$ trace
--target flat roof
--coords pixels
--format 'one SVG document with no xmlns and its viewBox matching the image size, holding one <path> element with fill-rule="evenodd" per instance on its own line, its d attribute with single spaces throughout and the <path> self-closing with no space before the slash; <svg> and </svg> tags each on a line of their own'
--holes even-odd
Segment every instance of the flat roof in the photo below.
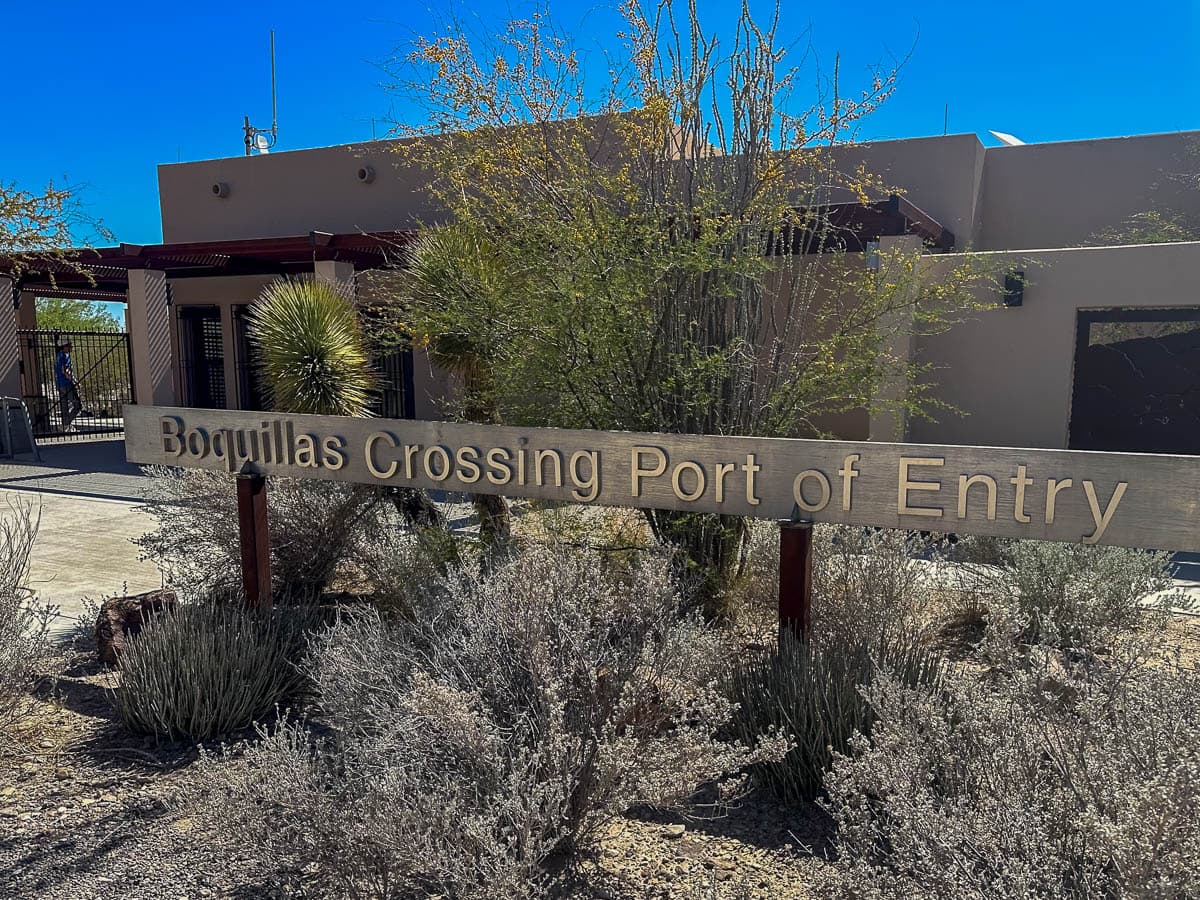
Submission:
<svg viewBox="0 0 1200 900">
<path fill-rule="evenodd" d="M 52 252 L 0 254 L 0 274 L 14 279 L 18 291 L 31 291 L 45 297 L 73 297 L 106 300 L 125 300 L 129 269 L 150 269 L 164 272 L 170 279 L 247 275 L 289 275 L 310 272 L 315 261 L 334 260 L 352 263 L 356 270 L 395 268 L 403 263 L 404 252 L 419 232 L 412 230 L 336 234 L 316 231 L 299 236 L 138 245 L 128 243 L 110 247 L 67 249 Z M 895 195 L 875 203 L 835 203 L 821 208 L 820 213 L 832 228 L 820 244 L 810 241 L 802 229 L 783 229 L 768 236 L 767 252 L 773 255 L 831 252 L 862 252 L 868 243 L 887 235 L 916 234 L 928 247 L 948 252 L 954 247 L 955 235 L 932 217 L 901 196 Z"/>
</svg>

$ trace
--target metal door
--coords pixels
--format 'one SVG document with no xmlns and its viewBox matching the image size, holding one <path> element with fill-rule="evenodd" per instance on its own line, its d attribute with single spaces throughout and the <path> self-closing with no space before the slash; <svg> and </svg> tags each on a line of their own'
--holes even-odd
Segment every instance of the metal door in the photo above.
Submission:
<svg viewBox="0 0 1200 900">
<path fill-rule="evenodd" d="M 221 309 L 215 306 L 183 306 L 179 308 L 180 365 L 182 380 L 183 405 L 192 407 L 222 409 L 227 408 L 224 362 L 224 348 L 221 323 Z"/>
<path fill-rule="evenodd" d="M 1069 429 L 1070 449 L 1200 454 L 1200 308 L 1176 308 L 1156 309 L 1122 308 L 1078 312 L 1073 395 Z"/>
</svg>

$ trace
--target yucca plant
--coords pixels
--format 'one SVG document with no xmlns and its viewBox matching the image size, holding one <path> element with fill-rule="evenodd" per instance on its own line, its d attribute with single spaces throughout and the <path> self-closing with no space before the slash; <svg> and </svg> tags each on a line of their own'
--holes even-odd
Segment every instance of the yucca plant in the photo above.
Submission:
<svg viewBox="0 0 1200 900">
<path fill-rule="evenodd" d="M 269 285 L 250 308 L 250 337 L 260 348 L 264 381 L 277 410 L 299 413 L 353 416 L 366 415 L 375 381 L 356 312 L 346 289 L 328 282 L 315 280 L 282 280 Z"/>
<path fill-rule="evenodd" d="M 944 669 L 941 657 L 912 636 L 901 634 L 874 641 L 837 638 L 823 641 L 800 641 L 786 636 L 777 650 L 772 647 L 741 657 L 726 678 L 725 688 L 728 698 L 739 705 L 732 726 L 736 739 L 751 744 L 774 730 L 792 735 L 794 746 L 782 760 L 756 764 L 751 770 L 758 783 L 784 802 L 812 801 L 821 792 L 824 778 L 833 763 L 834 753 L 846 753 L 855 733 L 869 733 L 874 715 L 860 688 L 872 683 L 880 671 L 896 678 L 901 684 L 933 686 L 941 681 Z"/>
<path fill-rule="evenodd" d="M 296 699 L 306 682 L 294 663 L 304 648 L 306 627 L 316 623 L 313 611 L 300 607 L 278 607 L 269 611 L 249 610 L 236 603 L 207 601 L 186 604 L 151 620 L 131 642 L 120 658 L 120 686 L 113 694 L 117 714 L 129 729 L 175 740 L 201 741 L 247 726 L 271 714 L 278 705 Z"/>
<path fill-rule="evenodd" d="M 264 290 L 250 310 L 250 337 L 259 346 L 265 385 L 277 411 L 321 415 L 367 416 L 376 381 L 358 313 L 346 288 L 329 282 L 305 279 L 274 282 Z M 393 488 L 386 491 L 402 517 L 411 525 L 440 527 L 445 520 L 425 492 L 410 488 Z M 357 488 L 358 495 L 373 493 L 374 488 Z"/>
<path fill-rule="evenodd" d="M 489 363 L 504 348 L 483 346 L 441 312 L 463 303 L 472 303 L 481 315 L 493 316 L 509 302 L 524 275 L 500 264 L 493 243 L 468 229 L 452 225 L 426 231 L 411 249 L 406 279 L 401 286 L 406 308 L 417 316 L 416 325 L 431 361 L 461 379 L 461 406 L 458 413 L 467 421 L 494 424 L 500 422 Z M 479 519 L 481 538 L 488 547 L 501 548 L 507 545 L 511 532 L 511 513 L 503 497 L 475 493 L 470 497 Z"/>
</svg>

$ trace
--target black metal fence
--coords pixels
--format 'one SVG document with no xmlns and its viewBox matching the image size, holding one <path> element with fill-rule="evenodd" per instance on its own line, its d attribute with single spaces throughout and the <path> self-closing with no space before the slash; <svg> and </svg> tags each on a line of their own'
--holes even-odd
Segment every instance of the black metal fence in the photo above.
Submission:
<svg viewBox="0 0 1200 900">
<path fill-rule="evenodd" d="M 135 402 L 129 334 L 122 332 L 36 330 L 19 330 L 23 395 L 28 409 L 35 437 L 41 442 L 84 440 L 97 435 L 118 435 L 124 432 L 122 409 L 125 404 Z"/>
</svg>

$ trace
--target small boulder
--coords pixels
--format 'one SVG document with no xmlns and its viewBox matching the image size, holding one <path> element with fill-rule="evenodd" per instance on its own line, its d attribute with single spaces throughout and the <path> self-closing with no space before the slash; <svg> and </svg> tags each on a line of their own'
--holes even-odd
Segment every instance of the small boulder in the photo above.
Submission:
<svg viewBox="0 0 1200 900">
<path fill-rule="evenodd" d="M 99 660 L 110 667 L 116 665 L 119 656 L 126 647 L 128 639 L 139 633 L 143 626 L 150 618 L 176 605 L 176 594 L 164 588 L 136 595 L 111 598 L 102 603 L 95 628 Z"/>
</svg>

